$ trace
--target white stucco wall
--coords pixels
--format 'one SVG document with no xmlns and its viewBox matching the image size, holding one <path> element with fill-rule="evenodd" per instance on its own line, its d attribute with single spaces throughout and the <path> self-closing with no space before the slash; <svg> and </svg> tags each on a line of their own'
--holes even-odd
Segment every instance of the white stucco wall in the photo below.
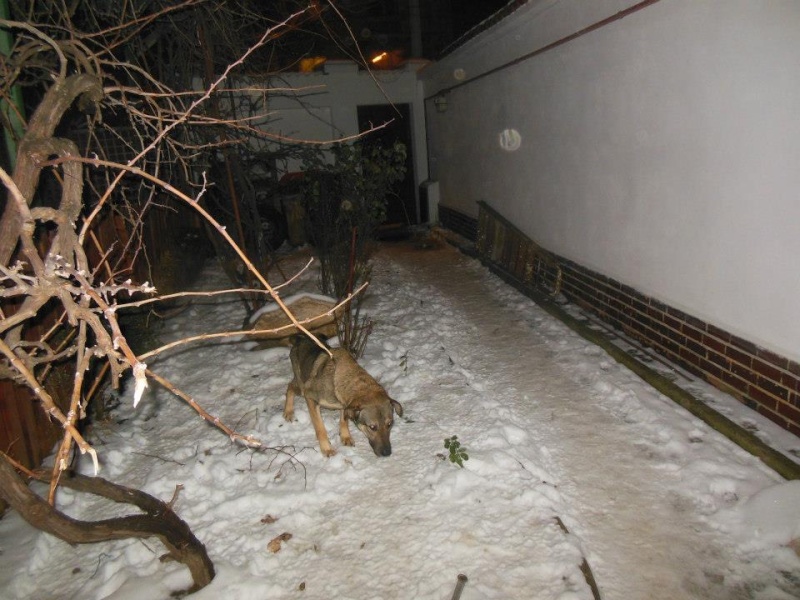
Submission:
<svg viewBox="0 0 800 600">
<path fill-rule="evenodd" d="M 398 70 L 369 72 L 359 70 L 355 63 L 347 61 L 329 61 L 322 70 L 311 73 L 286 73 L 271 80 L 270 86 L 276 89 L 268 95 L 269 118 L 263 127 L 273 133 L 292 140 L 326 142 L 356 136 L 359 132 L 357 109 L 358 105 L 410 104 L 411 129 L 414 159 L 415 183 L 418 184 L 427 178 L 427 152 L 424 117 L 424 100 L 422 86 L 417 77 L 417 70 L 426 63 L 411 61 Z M 291 161 L 278 167 L 285 171 L 297 171 L 300 166 L 296 161 Z"/>
<path fill-rule="evenodd" d="M 470 82 L 474 78 L 637 3 L 619 0 L 534 0 L 501 23 L 420 74 L 427 98 L 431 177 L 440 180 L 441 202 L 475 217 L 478 199 L 488 202 L 546 248 L 789 358 L 800 360 L 800 52 L 800 2 L 793 0 L 663 0 L 573 41 Z M 521 133 L 521 149 L 510 153 L 499 148 L 498 133 L 512 127 Z M 432 100 L 442 90 L 447 98 L 447 112 L 436 112 Z"/>
</svg>

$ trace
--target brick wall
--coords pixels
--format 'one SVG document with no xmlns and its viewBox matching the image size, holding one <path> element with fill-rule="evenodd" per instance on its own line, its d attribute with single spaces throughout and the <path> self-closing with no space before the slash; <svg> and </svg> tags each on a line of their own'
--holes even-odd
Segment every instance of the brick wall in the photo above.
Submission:
<svg viewBox="0 0 800 600">
<path fill-rule="evenodd" d="M 601 319 L 651 347 L 674 362 L 736 397 L 742 402 L 795 434 L 800 436 L 800 364 L 767 350 L 704 321 L 662 303 L 614 280 L 591 271 L 571 261 L 560 259 L 563 272 L 562 292 L 569 300 L 594 313 Z"/>
<path fill-rule="evenodd" d="M 737 398 L 743 403 L 800 437 L 800 364 L 777 354 L 645 295 L 612 279 L 594 272 L 574 262 L 555 256 L 562 270 L 561 293 L 569 300 L 696 375 Z M 475 242 L 478 237 L 478 221 L 455 210 L 439 205 L 439 212 L 441 225 Z M 489 258 L 495 262 L 505 260 L 500 252 Z M 511 265 L 499 265 L 512 272 Z"/>
</svg>

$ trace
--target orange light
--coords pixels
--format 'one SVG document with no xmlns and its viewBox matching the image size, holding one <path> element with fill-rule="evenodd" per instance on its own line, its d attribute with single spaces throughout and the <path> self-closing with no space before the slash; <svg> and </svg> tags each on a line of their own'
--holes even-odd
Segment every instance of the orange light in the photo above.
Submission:
<svg viewBox="0 0 800 600">
<path fill-rule="evenodd" d="M 374 64 L 376 64 L 387 58 L 388 54 L 385 51 L 372 58 L 371 61 Z"/>
<path fill-rule="evenodd" d="M 316 70 L 319 66 L 323 64 L 327 61 L 327 57 L 317 56 L 319 57 L 301 58 L 299 65 L 299 72 L 304 73 L 310 73 Z"/>
</svg>

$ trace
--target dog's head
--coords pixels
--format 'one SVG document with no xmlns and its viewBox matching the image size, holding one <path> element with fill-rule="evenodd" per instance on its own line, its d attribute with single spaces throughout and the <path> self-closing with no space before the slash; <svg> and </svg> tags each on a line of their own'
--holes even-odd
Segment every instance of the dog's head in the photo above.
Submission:
<svg viewBox="0 0 800 600">
<path fill-rule="evenodd" d="M 360 430 L 365 434 L 376 456 L 390 456 L 392 451 L 390 439 L 390 435 L 395 411 L 399 417 L 403 415 L 403 409 L 400 403 L 386 396 L 386 400 L 378 403 L 372 403 L 352 411 L 349 416 Z"/>
</svg>

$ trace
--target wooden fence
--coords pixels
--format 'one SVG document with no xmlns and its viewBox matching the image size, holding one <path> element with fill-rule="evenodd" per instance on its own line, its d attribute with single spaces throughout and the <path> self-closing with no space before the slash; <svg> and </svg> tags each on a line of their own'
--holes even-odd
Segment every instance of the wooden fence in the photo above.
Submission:
<svg viewBox="0 0 800 600">
<path fill-rule="evenodd" d="M 510 274 L 526 286 L 536 286 L 555 296 L 560 293 L 563 276 L 562 270 L 556 257 L 530 239 L 505 218 L 483 201 L 480 201 L 476 247 L 478 253 L 482 260 L 502 269 Z"/>
</svg>

